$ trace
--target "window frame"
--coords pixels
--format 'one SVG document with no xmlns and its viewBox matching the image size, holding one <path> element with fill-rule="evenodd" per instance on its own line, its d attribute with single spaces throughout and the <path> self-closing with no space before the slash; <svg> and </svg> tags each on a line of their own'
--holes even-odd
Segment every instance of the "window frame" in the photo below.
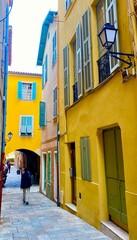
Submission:
<svg viewBox="0 0 137 240">
<path fill-rule="evenodd" d="M 36 82 L 31 82 L 19 81 L 18 84 L 18 99 L 25 101 L 32 101 L 36 99 Z M 26 86 L 30 84 L 31 86 L 31 93 L 30 91 L 29 93 L 30 90 L 27 90 L 27 87 L 26 89 L 22 87 L 24 86 L 22 85 L 26 85 Z M 27 98 L 27 95 L 29 95 L 30 93 L 31 97 Z M 25 94 L 22 93 L 25 92 Z M 25 95 L 26 97 L 24 97 Z"/>
<path fill-rule="evenodd" d="M 20 122 L 19 133 L 20 137 L 31 137 L 33 136 L 34 126 L 34 116 L 32 115 L 21 115 L 20 118 Z M 28 124 L 29 120 L 29 117 L 31 121 L 31 125 Z M 23 127 L 25 128 L 24 133 L 23 131 Z M 31 128 L 31 131 L 27 130 L 30 128 Z M 25 124 L 21 124 L 24 122 L 25 122 Z"/>
</svg>

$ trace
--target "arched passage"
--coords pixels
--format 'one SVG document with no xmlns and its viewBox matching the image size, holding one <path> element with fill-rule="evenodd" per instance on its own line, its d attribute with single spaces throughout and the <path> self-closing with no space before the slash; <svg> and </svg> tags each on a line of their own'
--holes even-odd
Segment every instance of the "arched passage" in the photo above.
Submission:
<svg viewBox="0 0 137 240">
<path fill-rule="evenodd" d="M 15 152 L 15 167 L 19 168 L 22 172 L 22 168 L 24 167 L 27 167 L 30 172 L 34 175 L 34 182 L 35 184 L 39 184 L 40 170 L 40 156 L 34 152 L 26 149 L 17 149 Z"/>
</svg>

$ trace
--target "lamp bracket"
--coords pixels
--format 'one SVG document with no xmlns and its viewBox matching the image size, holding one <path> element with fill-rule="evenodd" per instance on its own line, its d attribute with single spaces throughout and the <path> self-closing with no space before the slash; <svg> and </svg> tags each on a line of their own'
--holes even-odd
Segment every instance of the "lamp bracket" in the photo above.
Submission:
<svg viewBox="0 0 137 240">
<path fill-rule="evenodd" d="M 113 52 L 108 50 L 109 54 L 113 57 L 129 65 L 128 67 L 131 67 L 133 65 L 131 59 L 132 56 L 133 58 L 134 54 L 123 53 L 119 52 Z M 117 56 L 117 55 L 121 55 L 126 56 L 128 57 L 129 61 L 124 60 L 124 59 Z"/>
</svg>

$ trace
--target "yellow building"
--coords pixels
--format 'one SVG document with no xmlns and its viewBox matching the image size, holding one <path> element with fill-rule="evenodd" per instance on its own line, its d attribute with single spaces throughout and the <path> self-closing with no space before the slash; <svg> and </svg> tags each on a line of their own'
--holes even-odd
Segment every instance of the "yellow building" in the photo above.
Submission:
<svg viewBox="0 0 137 240">
<path fill-rule="evenodd" d="M 123 239 L 128 239 L 128 233 L 131 240 L 137 239 L 136 219 L 137 211 L 137 189 L 136 185 L 137 165 L 137 149 L 136 145 L 137 137 L 137 126 L 136 122 L 137 114 L 137 96 L 136 59 L 133 55 L 137 55 L 137 35 L 135 8 L 134 3 L 137 1 L 119 0 L 87 0 L 83 1 L 79 0 L 59 0 L 58 15 L 59 13 L 59 119 L 60 141 L 60 200 L 61 206 L 67 210 L 72 212 L 97 228 L 109 235 L 109 228 L 117 234 L 117 226 L 124 230 L 124 235 Z M 118 29 L 116 40 L 111 49 L 106 50 L 99 42 L 98 34 L 107 22 Z M 114 52 L 129 53 L 125 55 L 114 54 Z M 123 60 L 116 58 L 121 57 Z"/>
<path fill-rule="evenodd" d="M 16 72 L 9 72 L 8 76 L 7 99 L 7 107 L 6 130 L 6 139 L 9 132 L 12 132 L 13 136 L 11 140 L 6 142 L 5 150 L 5 154 L 9 156 L 11 152 L 15 151 L 15 154 L 17 162 L 17 167 L 27 166 L 31 172 L 35 175 L 37 183 L 39 178 L 40 160 L 40 151 L 41 135 L 41 131 L 39 125 L 39 113 L 41 97 L 42 92 L 41 87 L 42 81 L 41 74 L 28 73 Z"/>
</svg>

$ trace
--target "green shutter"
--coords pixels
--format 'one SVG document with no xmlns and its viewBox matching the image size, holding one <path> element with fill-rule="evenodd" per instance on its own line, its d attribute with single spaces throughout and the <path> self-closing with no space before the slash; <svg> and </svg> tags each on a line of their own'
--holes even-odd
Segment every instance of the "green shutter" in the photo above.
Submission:
<svg viewBox="0 0 137 240">
<path fill-rule="evenodd" d="M 46 109 L 46 103 L 44 102 L 40 102 L 40 110 L 39 123 L 40 127 L 44 127 L 46 124 L 46 111 L 45 113 Z"/>
<path fill-rule="evenodd" d="M 69 61 L 68 48 L 69 50 L 68 46 L 68 44 L 63 50 L 63 55 L 64 71 L 64 106 L 67 107 L 69 106 Z"/>
<path fill-rule="evenodd" d="M 91 53 L 91 44 L 90 27 L 90 10 L 88 9 L 84 14 L 82 17 L 82 28 L 83 44 L 83 48 L 84 70 L 84 83 L 85 91 L 87 91 L 91 89 L 92 87 L 92 74 Z"/>
<path fill-rule="evenodd" d="M 77 64 L 77 73 L 78 89 L 78 98 L 83 95 L 82 77 L 82 49 L 81 42 L 82 44 L 81 39 L 81 27 L 80 23 L 79 23 L 76 29 L 76 46 L 77 62 L 76 60 Z"/>
<path fill-rule="evenodd" d="M 82 175 L 82 179 L 89 181 L 91 181 L 90 166 L 90 150 L 89 137 L 83 137 L 80 139 L 81 145 L 81 167 Z"/>
</svg>

